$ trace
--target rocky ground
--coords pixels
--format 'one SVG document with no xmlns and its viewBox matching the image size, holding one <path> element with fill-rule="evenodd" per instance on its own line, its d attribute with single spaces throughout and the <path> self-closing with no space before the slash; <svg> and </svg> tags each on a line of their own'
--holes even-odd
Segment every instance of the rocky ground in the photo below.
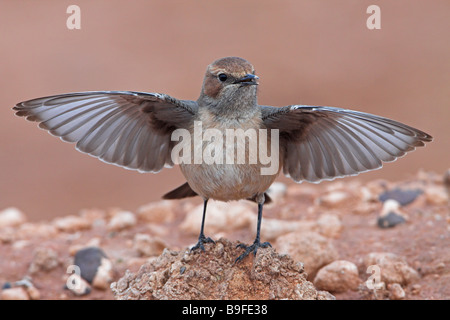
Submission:
<svg viewBox="0 0 450 320">
<path fill-rule="evenodd" d="M 227 203 L 209 201 L 205 232 L 217 242 L 205 245 L 206 251 L 190 253 L 187 247 L 196 243 L 201 220 L 202 206 L 198 199 L 153 202 L 131 213 L 117 208 L 107 210 L 87 209 L 74 216 L 62 216 L 51 221 L 27 222 L 27 215 L 14 208 L 7 208 L 0 212 L 0 299 L 335 299 L 450 299 L 450 221 L 449 198 L 450 175 L 419 172 L 413 179 L 395 183 L 379 180 L 366 183 L 344 180 L 318 185 L 305 184 L 287 186 L 277 182 L 270 191 L 274 203 L 265 207 L 262 225 L 262 240 L 271 242 L 273 248 L 260 249 L 256 257 L 250 256 L 237 265 L 233 261 L 242 251 L 236 244 L 253 242 L 256 225 L 256 204 L 244 201 Z"/>
</svg>

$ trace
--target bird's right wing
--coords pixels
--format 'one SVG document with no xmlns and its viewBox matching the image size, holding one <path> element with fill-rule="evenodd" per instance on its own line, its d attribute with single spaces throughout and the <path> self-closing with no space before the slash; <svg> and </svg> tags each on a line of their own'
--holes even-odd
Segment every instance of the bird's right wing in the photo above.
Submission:
<svg viewBox="0 0 450 320">
<path fill-rule="evenodd" d="M 316 182 L 357 174 L 361 172 L 377 169 L 381 167 L 383 162 L 393 161 L 427 142 L 432 141 L 431 136 L 419 130 L 393 120 L 366 113 L 339 108 L 295 105 L 279 108 L 267 106 L 262 106 L 262 116 L 265 126 L 269 129 L 279 129 L 280 145 L 284 154 L 283 165 L 283 173 L 297 182 L 303 181 Z"/>
<path fill-rule="evenodd" d="M 178 100 L 164 94 L 123 91 L 95 91 L 64 94 L 35 99 L 19 103 L 13 108 L 18 116 L 25 116 L 27 120 L 39 122 L 39 127 L 67 142 L 75 143 L 78 150 L 98 158 L 105 162 L 142 172 L 158 172 L 165 166 L 173 166 L 171 155 L 173 144 L 171 140 L 171 134 L 175 129 L 188 127 L 192 122 L 197 110 L 197 102 Z"/>
</svg>

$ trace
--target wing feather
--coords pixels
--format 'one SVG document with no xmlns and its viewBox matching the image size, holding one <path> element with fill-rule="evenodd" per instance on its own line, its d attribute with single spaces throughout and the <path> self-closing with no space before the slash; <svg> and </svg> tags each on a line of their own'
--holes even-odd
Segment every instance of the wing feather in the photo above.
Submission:
<svg viewBox="0 0 450 320">
<path fill-rule="evenodd" d="M 366 113 L 338 108 L 295 105 L 280 108 L 261 106 L 263 122 L 268 129 L 279 129 L 281 142 L 284 149 L 283 172 L 297 182 L 303 181 L 318 182 L 322 180 L 332 180 L 337 177 L 342 177 L 380 168 L 384 162 L 393 161 L 420 146 L 424 146 L 426 142 L 432 141 L 432 137 L 424 132 L 393 120 Z"/>
<path fill-rule="evenodd" d="M 46 97 L 30 100 L 19 103 L 13 108 L 17 115 L 39 123 L 39 127 L 67 142 L 75 143 L 78 150 L 98 158 L 105 162 L 142 172 L 157 172 L 165 166 L 172 166 L 174 162 L 170 158 L 171 145 L 170 135 L 176 128 L 189 126 L 197 111 L 197 102 L 178 100 L 164 94 L 123 91 L 98 91 L 96 92 L 86 92 L 72 93 Z"/>
</svg>

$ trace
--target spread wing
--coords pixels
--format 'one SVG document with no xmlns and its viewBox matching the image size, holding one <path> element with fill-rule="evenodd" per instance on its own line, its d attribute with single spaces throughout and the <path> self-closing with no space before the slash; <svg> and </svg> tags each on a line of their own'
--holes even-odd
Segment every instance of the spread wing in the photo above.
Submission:
<svg viewBox="0 0 450 320">
<path fill-rule="evenodd" d="M 352 175 L 382 167 L 382 162 L 388 162 L 393 161 L 427 142 L 432 141 L 431 136 L 419 130 L 393 120 L 366 113 L 338 108 L 294 105 L 281 108 L 262 106 L 262 115 L 264 123 L 269 129 L 279 129 L 280 139 L 280 145 L 284 152 L 283 167 L 284 174 L 298 182 L 305 180 L 311 182 L 317 182 Z"/>
<path fill-rule="evenodd" d="M 39 127 L 48 131 L 53 135 L 60 137 L 63 141 L 75 143 L 78 150 L 98 158 L 105 162 L 142 172 L 158 172 L 165 166 L 174 166 L 171 157 L 172 142 L 170 138 L 172 131 L 180 127 L 188 127 L 197 111 L 197 102 L 178 100 L 164 94 L 121 91 L 100 91 L 72 93 L 52 96 L 35 99 L 19 103 L 13 108 L 18 116 L 25 116 L 27 120 L 39 122 Z"/>
</svg>

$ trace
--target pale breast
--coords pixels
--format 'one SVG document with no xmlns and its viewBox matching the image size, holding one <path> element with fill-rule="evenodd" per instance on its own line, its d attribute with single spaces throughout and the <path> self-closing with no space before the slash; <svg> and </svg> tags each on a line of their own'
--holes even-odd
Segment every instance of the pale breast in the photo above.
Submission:
<svg viewBox="0 0 450 320">
<path fill-rule="evenodd" d="M 180 168 L 192 189 L 204 198 L 211 198 L 224 201 L 244 199 L 252 197 L 256 194 L 265 192 L 273 182 L 279 173 L 279 165 L 273 174 L 261 174 L 261 168 L 268 166 L 261 163 L 259 155 L 259 148 L 261 121 L 260 116 L 248 121 L 227 121 L 227 123 L 219 123 L 213 120 L 210 114 L 200 112 L 199 122 L 196 122 L 191 130 L 191 148 L 192 152 L 191 163 L 180 163 Z M 198 137 L 202 137 L 200 143 Z"/>
</svg>

